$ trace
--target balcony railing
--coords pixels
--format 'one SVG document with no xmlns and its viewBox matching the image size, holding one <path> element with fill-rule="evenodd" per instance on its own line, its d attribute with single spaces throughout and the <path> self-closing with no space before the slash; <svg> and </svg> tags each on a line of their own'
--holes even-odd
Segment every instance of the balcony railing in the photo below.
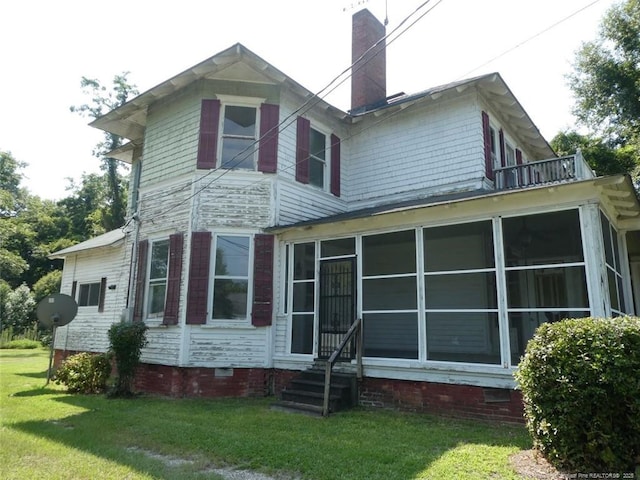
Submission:
<svg viewBox="0 0 640 480">
<path fill-rule="evenodd" d="M 504 167 L 494 169 L 495 181 L 496 189 L 500 190 L 559 183 L 564 183 L 579 180 L 586 180 L 595 176 L 588 164 L 585 161 L 580 151 L 574 155 Z"/>
</svg>

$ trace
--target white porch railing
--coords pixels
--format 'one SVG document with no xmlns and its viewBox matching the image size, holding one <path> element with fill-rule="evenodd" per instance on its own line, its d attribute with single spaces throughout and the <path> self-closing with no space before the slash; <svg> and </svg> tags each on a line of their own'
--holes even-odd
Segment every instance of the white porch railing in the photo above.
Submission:
<svg viewBox="0 0 640 480">
<path fill-rule="evenodd" d="M 533 186 L 557 183 L 563 183 L 580 180 L 584 180 L 595 177 L 594 173 L 584 159 L 579 149 L 575 155 L 543 160 L 504 167 L 494 169 L 495 185 L 498 190 L 521 188 Z"/>
</svg>

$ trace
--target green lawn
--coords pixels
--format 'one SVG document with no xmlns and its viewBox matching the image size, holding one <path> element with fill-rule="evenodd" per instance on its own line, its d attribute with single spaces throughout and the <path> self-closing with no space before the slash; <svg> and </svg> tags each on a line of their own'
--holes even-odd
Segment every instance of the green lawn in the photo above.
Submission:
<svg viewBox="0 0 640 480">
<path fill-rule="evenodd" d="M 479 422 L 450 420 L 433 416 L 361 409 L 336 414 L 327 419 L 285 413 L 269 409 L 272 399 L 205 400 L 140 397 L 129 400 L 107 399 L 103 396 L 86 396 L 66 393 L 56 384 L 45 387 L 48 352 L 43 350 L 0 350 L 0 476 L 4 479 L 217 479 L 212 467 L 229 466 L 281 475 L 285 478 L 324 479 L 521 479 L 509 466 L 508 456 L 531 445 L 524 427 L 495 425 Z"/>
</svg>

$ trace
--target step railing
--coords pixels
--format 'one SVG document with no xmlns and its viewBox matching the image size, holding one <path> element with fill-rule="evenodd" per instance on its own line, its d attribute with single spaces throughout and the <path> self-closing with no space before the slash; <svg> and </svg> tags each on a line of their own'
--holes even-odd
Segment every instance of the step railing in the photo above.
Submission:
<svg viewBox="0 0 640 480">
<path fill-rule="evenodd" d="M 333 366 L 340 357 L 344 349 L 355 337 L 356 369 L 358 381 L 362 378 L 362 345 L 363 341 L 362 334 L 362 318 L 357 318 L 346 333 L 339 345 L 326 362 L 325 371 L 325 380 L 322 416 L 329 416 L 329 410 L 331 383 L 331 378 Z"/>
</svg>

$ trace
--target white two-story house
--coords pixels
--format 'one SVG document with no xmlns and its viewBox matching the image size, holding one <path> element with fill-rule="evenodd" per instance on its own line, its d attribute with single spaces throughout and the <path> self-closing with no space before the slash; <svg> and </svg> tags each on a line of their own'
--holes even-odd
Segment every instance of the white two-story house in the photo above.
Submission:
<svg viewBox="0 0 640 480">
<path fill-rule="evenodd" d="M 155 87 L 91 123 L 94 127 L 128 138 L 129 143 L 111 155 L 132 165 L 128 224 L 121 229 L 55 253 L 65 260 L 61 292 L 73 296 L 80 306 L 75 321 L 58 329 L 55 346 L 58 360 L 72 351 L 106 351 L 108 327 L 121 320 L 146 322 L 149 329 L 137 386 L 144 390 L 173 395 L 216 396 L 277 394 L 295 374 L 330 356 L 357 318 L 363 341 L 352 345 L 342 368 L 348 370 L 361 355 L 362 373 L 358 395 L 361 403 L 509 419 L 521 416 L 520 398 L 512 376 L 529 339 L 540 324 L 570 317 L 634 314 L 640 252 L 640 209 L 630 177 L 596 177 L 579 154 L 559 159 L 497 72 L 409 94 L 386 96 L 384 41 L 384 27 L 366 10 L 354 14 L 352 95 L 352 109 L 346 113 L 325 102 L 238 43 Z"/>
</svg>

